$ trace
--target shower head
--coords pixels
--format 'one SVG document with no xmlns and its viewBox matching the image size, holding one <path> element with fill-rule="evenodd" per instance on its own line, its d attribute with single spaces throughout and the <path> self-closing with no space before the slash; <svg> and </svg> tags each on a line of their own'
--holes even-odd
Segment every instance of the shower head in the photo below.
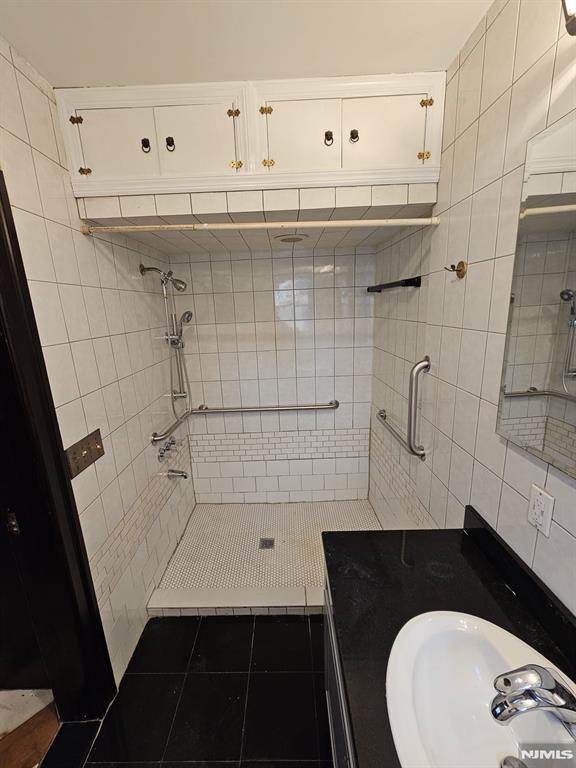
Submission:
<svg viewBox="0 0 576 768">
<path fill-rule="evenodd" d="M 571 301 L 575 298 L 576 294 L 576 291 L 571 289 L 563 289 L 560 293 L 560 297 L 563 301 L 567 302 Z"/>
<path fill-rule="evenodd" d="M 193 317 L 193 313 L 189 310 L 186 310 L 182 315 L 180 319 L 180 325 L 186 324 L 190 323 Z"/>
<path fill-rule="evenodd" d="M 177 278 L 174 278 L 170 272 L 169 278 L 168 278 L 176 290 L 180 292 L 185 291 L 187 286 L 186 282 Z"/>
</svg>

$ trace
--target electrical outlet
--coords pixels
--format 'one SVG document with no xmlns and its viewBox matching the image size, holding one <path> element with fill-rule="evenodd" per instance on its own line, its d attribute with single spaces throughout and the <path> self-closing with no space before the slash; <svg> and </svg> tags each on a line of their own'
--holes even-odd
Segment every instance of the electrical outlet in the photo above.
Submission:
<svg viewBox="0 0 576 768">
<path fill-rule="evenodd" d="M 528 513 L 528 519 L 529 523 L 538 529 L 544 536 L 549 537 L 555 498 L 537 485 L 531 484 Z"/>
</svg>

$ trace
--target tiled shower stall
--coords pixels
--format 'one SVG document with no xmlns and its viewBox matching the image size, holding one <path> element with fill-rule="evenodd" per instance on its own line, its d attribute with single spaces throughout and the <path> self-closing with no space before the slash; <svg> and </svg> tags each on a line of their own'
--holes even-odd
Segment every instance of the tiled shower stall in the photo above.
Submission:
<svg viewBox="0 0 576 768">
<path fill-rule="evenodd" d="M 533 135 L 576 109 L 574 83 L 575 40 L 563 32 L 559 4 L 496 0 L 448 71 L 442 162 L 434 213 L 440 216 L 440 226 L 404 233 L 380 246 L 268 250 L 254 245 L 217 252 L 162 251 L 150 236 L 145 242 L 114 235 L 84 236 L 70 182 L 51 86 L 0 39 L 0 161 L 8 186 L 64 447 L 99 427 L 106 454 L 72 482 L 109 650 L 119 680 L 150 612 L 231 612 L 317 609 L 321 602 L 320 531 L 327 528 L 460 527 L 465 505 L 471 502 L 570 609 L 576 608 L 559 568 L 576 557 L 576 531 L 569 513 L 576 503 L 576 486 L 567 476 L 509 445 L 495 431 L 526 143 Z M 170 423 L 169 364 L 161 290 L 157 275 L 140 276 L 139 262 L 173 272 L 188 285 L 176 298 L 178 311 L 192 310 L 195 318 L 183 331 L 192 405 L 216 407 L 340 402 L 336 410 L 194 415 L 176 431 L 169 466 L 188 472 L 189 481 L 164 478 L 150 434 Z M 375 416 L 383 407 L 399 425 L 405 423 L 408 370 L 427 353 L 433 362 L 430 375 L 423 378 L 420 432 L 429 449 L 426 463 L 408 456 Z M 528 488 L 535 481 L 555 494 L 557 513 L 548 539 L 526 523 Z M 422 288 L 367 294 L 369 284 L 422 274 Z M 81 200 L 81 212 L 90 218 L 97 205 L 117 217 L 118 199 Z M 459 281 L 444 268 L 463 258 L 470 263 L 466 281 Z M 123 217 L 142 215 L 140 199 L 123 198 Z M 225 590 L 220 594 L 190 603 L 184 590 Z M 170 196 L 149 196 L 155 212 L 170 212 Z M 377 187 L 349 191 L 374 203 Z M 259 549 L 260 539 L 275 538 L 275 550 Z"/>
</svg>

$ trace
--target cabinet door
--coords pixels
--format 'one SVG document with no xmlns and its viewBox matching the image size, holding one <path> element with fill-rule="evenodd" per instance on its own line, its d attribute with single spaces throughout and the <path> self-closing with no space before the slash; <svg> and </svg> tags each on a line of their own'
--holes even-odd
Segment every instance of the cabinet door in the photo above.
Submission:
<svg viewBox="0 0 576 768">
<path fill-rule="evenodd" d="M 266 114 L 268 146 L 268 158 L 262 159 L 269 161 L 268 169 L 273 172 L 294 171 L 337 170 L 341 168 L 340 148 L 341 144 L 341 99 L 310 99 L 302 100 L 268 101 L 266 107 L 272 111 Z"/>
<path fill-rule="evenodd" d="M 422 165 L 423 158 L 417 156 L 425 150 L 426 109 L 419 104 L 428 94 L 412 94 L 408 95 L 355 98 L 343 100 L 342 139 L 343 168 L 348 170 L 417 167 Z"/>
<path fill-rule="evenodd" d="M 77 110 L 76 116 L 83 119 L 78 126 L 85 167 L 90 170 L 90 178 L 107 179 L 118 179 L 152 177 L 158 176 L 158 149 L 156 145 L 153 108 L 106 108 L 98 109 Z M 77 174 L 79 169 L 73 169 L 73 173 Z"/>
<path fill-rule="evenodd" d="M 161 174 L 172 177 L 235 173 L 237 161 L 243 159 L 236 156 L 234 117 L 228 115 L 228 111 L 234 111 L 234 105 L 227 103 L 201 104 L 159 107 L 154 109 L 156 122 Z"/>
</svg>

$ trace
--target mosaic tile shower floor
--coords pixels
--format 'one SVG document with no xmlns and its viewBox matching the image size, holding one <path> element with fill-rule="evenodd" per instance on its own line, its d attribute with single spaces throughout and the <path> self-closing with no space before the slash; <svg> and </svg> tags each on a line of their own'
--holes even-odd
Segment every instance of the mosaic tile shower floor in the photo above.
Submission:
<svg viewBox="0 0 576 768">
<path fill-rule="evenodd" d="M 379 530 L 381 526 L 368 500 L 279 504 L 200 504 L 196 506 L 183 536 L 163 576 L 160 589 L 238 588 L 323 587 L 323 562 L 321 532 L 331 530 Z M 274 539 L 274 548 L 260 549 L 261 538 Z"/>
</svg>

